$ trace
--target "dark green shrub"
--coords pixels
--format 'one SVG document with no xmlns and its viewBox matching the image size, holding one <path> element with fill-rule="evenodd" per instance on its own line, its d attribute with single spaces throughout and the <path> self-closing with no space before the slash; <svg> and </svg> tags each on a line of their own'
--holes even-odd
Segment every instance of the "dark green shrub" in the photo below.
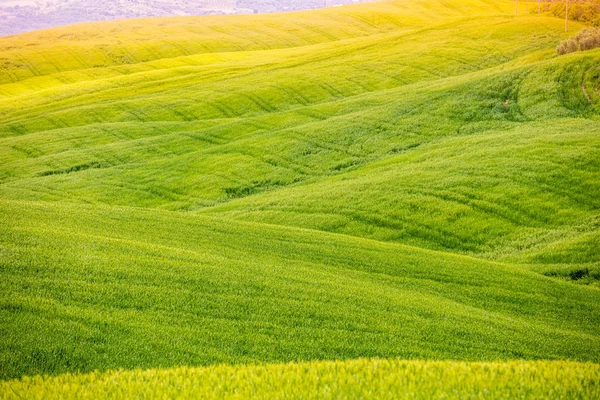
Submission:
<svg viewBox="0 0 600 400">
<path fill-rule="evenodd" d="M 576 36 L 572 37 L 567 40 L 562 42 L 556 49 L 557 53 L 561 55 L 577 51 L 581 51 L 588 50 L 596 48 L 600 48 L 600 28 L 588 28 L 579 32 Z"/>
</svg>

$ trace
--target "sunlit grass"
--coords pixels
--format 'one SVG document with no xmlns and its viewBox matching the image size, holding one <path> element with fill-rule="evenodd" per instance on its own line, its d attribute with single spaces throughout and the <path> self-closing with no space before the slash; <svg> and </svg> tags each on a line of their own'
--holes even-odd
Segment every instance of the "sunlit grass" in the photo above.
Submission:
<svg viewBox="0 0 600 400">
<path fill-rule="evenodd" d="M 497 399 L 546 399 L 550 398 L 591 399 L 600 397 L 600 366 L 596 364 L 582 364 L 570 362 L 538 362 L 478 363 L 427 361 L 404 361 L 383 359 L 335 362 L 327 361 L 293 364 L 249 366 L 219 366 L 208 368 L 178 368 L 166 370 L 126 371 L 25 379 L 18 381 L 0 382 L 0 391 L 6 399 L 41 399 L 50 398 L 73 399 L 89 398 L 100 399 L 181 398 L 223 399 L 228 398 L 345 399 L 457 399 L 474 398 Z"/>
</svg>

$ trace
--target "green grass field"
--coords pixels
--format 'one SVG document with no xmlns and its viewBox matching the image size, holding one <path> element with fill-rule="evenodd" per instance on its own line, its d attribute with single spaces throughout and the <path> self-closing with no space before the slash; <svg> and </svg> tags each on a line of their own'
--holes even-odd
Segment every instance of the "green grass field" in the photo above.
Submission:
<svg viewBox="0 0 600 400">
<path fill-rule="evenodd" d="M 0 398 L 71 397 L 204 397 L 390 398 L 435 398 L 597 398 L 600 385 L 600 49 L 557 56 L 554 49 L 565 37 L 563 20 L 514 14 L 514 2 L 485 0 L 395 0 L 279 15 L 149 19 L 84 24 L 0 38 L 0 380 Z"/>
</svg>

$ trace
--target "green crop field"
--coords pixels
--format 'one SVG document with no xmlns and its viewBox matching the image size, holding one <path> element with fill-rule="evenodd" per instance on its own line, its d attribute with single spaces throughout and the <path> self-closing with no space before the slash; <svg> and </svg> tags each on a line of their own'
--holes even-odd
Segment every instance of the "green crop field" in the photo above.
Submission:
<svg viewBox="0 0 600 400">
<path fill-rule="evenodd" d="M 89 23 L 0 38 L 0 398 L 225 398 L 599 398 L 600 386 L 600 49 L 557 55 L 555 46 L 585 26 L 573 22 L 565 34 L 563 20 L 524 12 L 514 15 L 515 2 L 500 0 L 391 0 L 287 14 L 170 18 Z"/>
</svg>

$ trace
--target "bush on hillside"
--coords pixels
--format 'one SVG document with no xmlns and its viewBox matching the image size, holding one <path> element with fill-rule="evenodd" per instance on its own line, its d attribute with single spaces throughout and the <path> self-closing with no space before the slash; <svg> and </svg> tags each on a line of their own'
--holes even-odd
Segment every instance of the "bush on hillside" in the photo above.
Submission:
<svg viewBox="0 0 600 400">
<path fill-rule="evenodd" d="M 566 41 L 562 41 L 560 45 L 556 49 L 557 53 L 561 55 L 577 51 L 581 51 L 588 50 L 596 48 L 600 48 L 600 28 L 589 28 L 581 31 L 575 36 L 570 38 Z"/>
<path fill-rule="evenodd" d="M 594 26 L 600 26 L 600 0 L 569 0 L 569 20 L 573 20 Z M 545 11 L 549 11 L 551 15 L 562 18 L 565 18 L 565 9 L 566 9 L 564 0 L 554 0 L 549 4 L 544 4 L 543 6 Z"/>
</svg>

